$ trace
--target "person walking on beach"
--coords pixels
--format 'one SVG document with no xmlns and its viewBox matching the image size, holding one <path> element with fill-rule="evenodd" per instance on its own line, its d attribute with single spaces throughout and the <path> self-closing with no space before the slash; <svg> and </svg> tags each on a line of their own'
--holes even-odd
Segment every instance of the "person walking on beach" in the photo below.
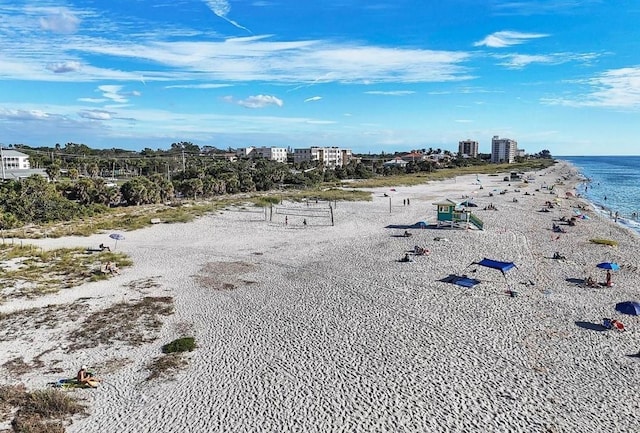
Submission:
<svg viewBox="0 0 640 433">
<path fill-rule="evenodd" d="M 612 280 L 612 275 L 610 270 L 607 270 L 606 277 L 606 285 L 607 287 L 611 287 L 613 285 Z"/>
</svg>

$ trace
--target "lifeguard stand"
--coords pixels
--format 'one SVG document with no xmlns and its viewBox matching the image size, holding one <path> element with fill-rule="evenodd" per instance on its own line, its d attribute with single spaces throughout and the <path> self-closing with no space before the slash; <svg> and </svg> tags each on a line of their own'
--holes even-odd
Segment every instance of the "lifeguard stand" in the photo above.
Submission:
<svg viewBox="0 0 640 433">
<path fill-rule="evenodd" d="M 472 225 L 480 230 L 483 230 L 484 223 L 470 211 L 464 208 L 459 206 L 459 204 L 448 199 L 439 202 L 433 203 L 437 208 L 437 223 L 439 227 L 448 226 L 452 228 L 459 227 L 468 228 Z"/>
</svg>

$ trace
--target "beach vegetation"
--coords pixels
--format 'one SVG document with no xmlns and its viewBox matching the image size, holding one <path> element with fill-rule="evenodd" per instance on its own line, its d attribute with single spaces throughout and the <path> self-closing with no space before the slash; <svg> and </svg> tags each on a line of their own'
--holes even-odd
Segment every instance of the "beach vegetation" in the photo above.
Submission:
<svg viewBox="0 0 640 433">
<path fill-rule="evenodd" d="M 149 373 L 148 377 L 145 379 L 148 381 L 160 378 L 170 378 L 179 371 L 187 367 L 188 362 L 184 357 L 182 353 L 177 352 L 166 354 L 155 358 L 146 366 Z"/>
<path fill-rule="evenodd" d="M 588 241 L 594 244 L 605 245 L 609 246 L 616 247 L 618 246 L 618 242 L 614 240 L 607 239 L 601 238 L 593 238 Z"/>
<path fill-rule="evenodd" d="M 71 394 L 54 389 L 37 390 L 29 392 L 24 385 L 1 385 L 0 390 L 0 421 L 8 421 L 12 416 L 11 425 L 13 431 L 19 433 L 64 433 L 66 425 L 70 423 L 73 415 L 86 413 L 86 407 L 82 404 Z"/>
<path fill-rule="evenodd" d="M 120 342 L 132 346 L 139 346 L 156 340 L 156 334 L 162 325 L 162 317 L 167 316 L 173 313 L 173 297 L 145 297 L 139 300 L 120 302 L 90 314 L 81 322 L 80 326 L 69 334 L 69 352 L 98 346 L 102 344 L 113 344 Z"/>
<path fill-rule="evenodd" d="M 12 291 L 3 293 L 0 297 L 0 302 L 10 298 L 29 298 L 51 293 L 55 293 L 61 289 L 74 287 L 88 281 L 94 281 L 108 278 L 111 276 L 100 271 L 103 263 L 111 261 L 121 268 L 130 266 L 134 263 L 125 254 L 117 252 L 103 252 L 87 253 L 87 250 L 80 248 L 64 248 L 52 250 L 46 250 L 30 245 L 2 243 L 0 247 L 0 260 L 4 265 L 0 267 L 0 283 L 7 287 L 15 287 Z"/>
<path fill-rule="evenodd" d="M 146 380 L 147 381 L 163 377 L 171 377 L 177 372 L 188 366 L 188 362 L 183 355 L 186 352 L 191 352 L 197 348 L 195 338 L 190 336 L 176 339 L 162 346 L 161 349 L 164 355 L 155 358 L 146 366 L 150 373 Z"/>
<path fill-rule="evenodd" d="M 166 354 L 169 353 L 181 352 L 192 351 L 196 349 L 195 337 L 182 337 L 172 341 L 162 346 L 162 352 Z"/>
</svg>

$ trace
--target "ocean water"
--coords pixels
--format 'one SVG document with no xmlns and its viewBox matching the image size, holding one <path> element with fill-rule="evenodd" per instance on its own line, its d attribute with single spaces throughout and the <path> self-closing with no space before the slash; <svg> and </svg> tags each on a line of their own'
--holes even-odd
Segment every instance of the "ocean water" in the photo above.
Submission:
<svg viewBox="0 0 640 433">
<path fill-rule="evenodd" d="M 602 213 L 610 217 L 614 217 L 618 213 L 617 221 L 640 233 L 640 156 L 564 156 L 555 158 L 572 163 L 586 179 L 576 190 L 583 197 L 587 199 Z"/>
</svg>

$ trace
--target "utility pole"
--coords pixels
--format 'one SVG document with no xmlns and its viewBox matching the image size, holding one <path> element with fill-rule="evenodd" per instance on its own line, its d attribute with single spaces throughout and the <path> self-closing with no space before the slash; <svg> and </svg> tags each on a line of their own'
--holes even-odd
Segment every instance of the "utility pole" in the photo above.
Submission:
<svg viewBox="0 0 640 433">
<path fill-rule="evenodd" d="M 183 172 L 187 171 L 186 170 L 185 156 L 184 149 L 184 144 L 182 147 L 182 158 Z"/>
</svg>

